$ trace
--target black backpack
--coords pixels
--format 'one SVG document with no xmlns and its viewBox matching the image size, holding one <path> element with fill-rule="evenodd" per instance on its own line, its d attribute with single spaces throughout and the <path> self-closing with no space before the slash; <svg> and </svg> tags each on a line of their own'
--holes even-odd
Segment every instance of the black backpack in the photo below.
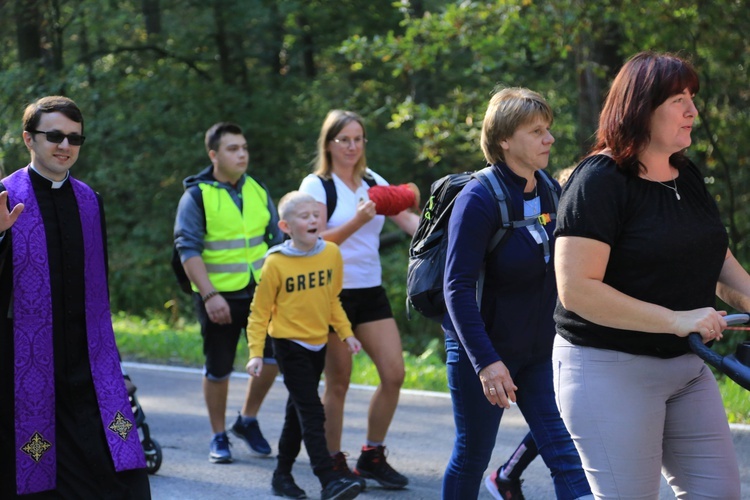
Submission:
<svg viewBox="0 0 750 500">
<path fill-rule="evenodd" d="M 555 208 L 555 212 L 541 215 L 537 218 L 517 220 L 511 217 L 512 208 L 507 201 L 510 195 L 502 179 L 494 173 L 491 166 L 476 172 L 465 172 L 446 175 L 433 183 L 430 190 L 430 196 L 425 205 L 416 231 L 413 236 L 410 247 L 407 274 L 407 317 L 410 317 L 410 308 L 415 309 L 424 316 L 441 323 L 446 310 L 443 292 L 443 279 L 447 246 L 447 227 L 453 208 L 456 197 L 470 179 L 475 177 L 487 189 L 493 193 L 497 202 L 502 223 L 490 241 L 485 256 L 490 254 L 509 234 L 507 230 L 536 224 L 543 225 L 556 218 L 556 210 L 558 205 L 558 194 L 552 180 L 545 171 L 540 171 L 541 177 L 547 183 L 547 191 Z M 477 302 L 481 304 L 481 293 L 483 288 L 484 268 L 482 268 L 477 286 Z M 545 238 L 543 242 L 545 257 L 550 253 L 549 242 Z"/>
<path fill-rule="evenodd" d="M 188 277 L 181 262 L 179 254 L 175 246 L 173 244 L 173 249 L 171 261 L 171 266 L 179 287 L 181 291 L 187 294 L 192 294 L 193 292 L 190 279 Z"/>
</svg>

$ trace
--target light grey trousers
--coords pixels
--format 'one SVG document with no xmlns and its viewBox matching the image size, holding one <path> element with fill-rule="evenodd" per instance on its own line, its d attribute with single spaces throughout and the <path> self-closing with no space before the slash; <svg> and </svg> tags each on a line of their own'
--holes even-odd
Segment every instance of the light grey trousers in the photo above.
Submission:
<svg viewBox="0 0 750 500">
<path fill-rule="evenodd" d="M 737 459 L 718 387 L 711 371 L 696 355 L 688 354 L 675 358 L 665 359 L 573 345 L 557 335 L 553 355 L 554 381 L 558 408 L 578 450 L 592 492 L 597 499 L 659 499 L 660 473 L 665 477 L 678 499 L 740 499 L 740 480 Z"/>
</svg>

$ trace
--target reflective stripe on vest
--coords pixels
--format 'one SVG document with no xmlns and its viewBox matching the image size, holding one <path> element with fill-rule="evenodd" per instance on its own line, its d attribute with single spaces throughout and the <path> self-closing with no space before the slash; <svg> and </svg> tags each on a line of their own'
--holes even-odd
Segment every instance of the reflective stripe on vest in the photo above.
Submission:
<svg viewBox="0 0 750 500">
<path fill-rule="evenodd" d="M 242 290 L 249 284 L 251 273 L 256 283 L 260 280 L 260 273 L 268 247 L 265 233 L 271 217 L 267 207 L 268 199 L 266 190 L 250 177 L 246 175 L 241 194 L 243 208 L 242 213 L 228 192 L 216 182 L 199 184 L 202 194 L 206 220 L 206 233 L 202 255 L 210 281 L 218 291 L 225 292 Z M 198 291 L 194 285 L 193 290 Z"/>
</svg>

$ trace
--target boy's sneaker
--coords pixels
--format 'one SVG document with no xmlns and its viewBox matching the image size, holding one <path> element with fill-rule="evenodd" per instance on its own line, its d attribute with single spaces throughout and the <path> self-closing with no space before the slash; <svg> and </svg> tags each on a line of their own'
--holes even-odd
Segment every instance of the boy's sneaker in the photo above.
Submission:
<svg viewBox="0 0 750 500">
<path fill-rule="evenodd" d="M 366 487 L 366 480 L 363 478 L 354 474 L 349 467 L 347 461 L 347 454 L 340 451 L 339 452 L 331 456 L 333 463 L 333 471 L 337 473 L 338 475 L 355 479 L 360 483 L 361 491 L 365 491 Z"/>
<path fill-rule="evenodd" d="M 260 431 L 259 425 L 257 419 L 247 424 L 243 424 L 242 415 L 239 413 L 237 419 L 231 428 L 231 432 L 246 443 L 249 447 L 252 453 L 259 456 L 267 456 L 271 454 L 271 447 Z"/>
<path fill-rule="evenodd" d="M 353 472 L 362 478 L 373 479 L 379 483 L 383 488 L 390 489 L 401 489 L 408 485 L 408 478 L 399 473 L 395 470 L 386 462 L 385 451 L 385 446 L 379 446 L 370 448 L 364 447 Z"/>
<path fill-rule="evenodd" d="M 229 448 L 230 446 L 229 440 L 226 432 L 214 434 L 210 446 L 209 461 L 212 463 L 232 463 L 232 456 Z"/>
<path fill-rule="evenodd" d="M 295 482 L 291 474 L 273 472 L 272 489 L 274 495 L 294 499 L 306 499 L 308 498 L 304 490 L 301 489 Z"/>
<path fill-rule="evenodd" d="M 521 483 L 524 481 L 519 479 L 513 480 L 510 479 L 506 480 L 500 478 L 497 470 L 485 478 L 485 486 L 494 499 L 501 500 L 525 500 L 521 488 Z"/>
<path fill-rule="evenodd" d="M 361 491 L 361 487 L 358 481 L 355 479 L 347 477 L 341 477 L 331 481 L 321 490 L 321 500 L 348 500 L 357 497 Z"/>
</svg>

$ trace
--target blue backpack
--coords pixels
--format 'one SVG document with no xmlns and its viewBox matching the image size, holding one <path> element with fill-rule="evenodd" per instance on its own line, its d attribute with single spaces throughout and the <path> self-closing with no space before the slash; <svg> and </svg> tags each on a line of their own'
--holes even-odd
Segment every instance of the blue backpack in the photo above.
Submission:
<svg viewBox="0 0 750 500">
<path fill-rule="evenodd" d="M 447 247 L 447 227 L 453 208 L 456 197 L 470 179 L 475 178 L 494 195 L 497 202 L 501 220 L 501 225 L 490 240 L 485 256 L 489 255 L 509 235 L 508 230 L 537 224 L 542 225 L 555 219 L 559 198 L 553 181 L 545 171 L 540 171 L 542 179 L 546 182 L 551 203 L 555 208 L 555 212 L 541 215 L 537 218 L 527 219 L 513 217 L 511 213 L 512 208 L 507 201 L 510 195 L 502 179 L 489 166 L 479 171 L 449 174 L 439 179 L 432 184 L 429 198 L 425 205 L 416 231 L 413 236 L 409 250 L 409 259 L 407 271 L 407 295 L 406 304 L 407 316 L 410 320 L 410 308 L 415 309 L 424 316 L 438 322 L 442 322 L 446 309 L 443 291 L 443 280 Z M 477 300 L 480 304 L 484 278 L 484 268 L 482 268 L 477 286 Z M 549 256 L 550 250 L 549 243 L 545 238 L 543 242 L 545 257 Z M 545 232 L 540 226 L 540 233 L 546 237 Z"/>
</svg>

